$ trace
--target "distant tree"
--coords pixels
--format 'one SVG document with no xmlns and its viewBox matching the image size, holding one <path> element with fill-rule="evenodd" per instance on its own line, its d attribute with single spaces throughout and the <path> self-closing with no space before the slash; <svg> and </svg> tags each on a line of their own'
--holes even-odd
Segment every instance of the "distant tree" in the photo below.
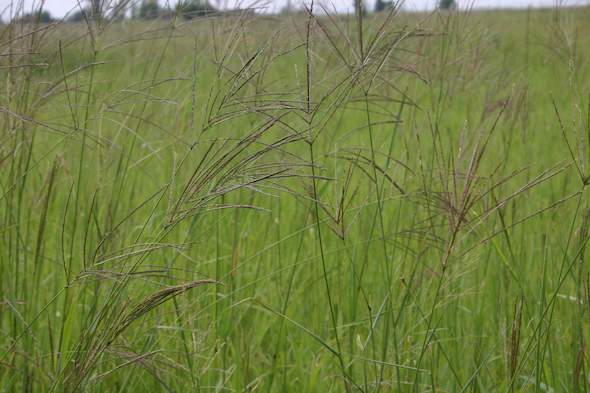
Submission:
<svg viewBox="0 0 590 393">
<path fill-rule="evenodd" d="M 54 19 L 49 12 L 45 10 L 40 10 L 42 11 L 31 13 L 27 13 L 22 16 L 19 20 L 24 23 L 50 23 L 54 21 Z"/>
<path fill-rule="evenodd" d="M 39 16 L 39 21 L 42 23 L 50 23 L 54 21 L 55 20 L 48 11 L 42 11 Z"/>
<path fill-rule="evenodd" d="M 377 0 L 375 4 L 375 12 L 380 12 L 384 11 L 393 7 L 393 2 L 391 1 L 381 0 Z"/>
<path fill-rule="evenodd" d="M 162 12 L 162 9 L 159 4 L 157 0 L 143 0 L 138 10 L 137 9 L 136 17 L 140 19 L 155 19 L 161 16 Z"/>
<path fill-rule="evenodd" d="M 196 17 L 203 16 L 210 14 L 217 10 L 206 0 L 187 0 L 179 2 L 177 8 L 178 14 L 187 19 L 191 19 Z"/>
<path fill-rule="evenodd" d="M 85 14 L 86 16 L 90 15 L 90 11 L 85 9 L 79 9 L 68 16 L 67 21 L 72 23 L 81 22 L 85 20 Z"/>
<path fill-rule="evenodd" d="M 444 10 L 449 10 L 456 9 L 456 4 L 455 0 L 439 0 L 438 7 L 439 9 Z"/>
</svg>

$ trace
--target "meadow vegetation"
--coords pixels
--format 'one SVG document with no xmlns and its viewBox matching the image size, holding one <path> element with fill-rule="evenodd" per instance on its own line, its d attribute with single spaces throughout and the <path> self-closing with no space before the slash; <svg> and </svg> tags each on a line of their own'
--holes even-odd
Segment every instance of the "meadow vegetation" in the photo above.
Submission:
<svg viewBox="0 0 590 393">
<path fill-rule="evenodd" d="M 586 252 L 590 234 L 590 69 L 590 9 L 406 13 L 393 9 L 363 17 L 336 15 L 316 4 L 300 14 L 275 16 L 250 13 L 151 21 L 85 20 L 78 23 L 10 23 L 0 27 L 0 391 L 9 392 L 588 392 L 590 388 L 590 269 Z"/>
</svg>

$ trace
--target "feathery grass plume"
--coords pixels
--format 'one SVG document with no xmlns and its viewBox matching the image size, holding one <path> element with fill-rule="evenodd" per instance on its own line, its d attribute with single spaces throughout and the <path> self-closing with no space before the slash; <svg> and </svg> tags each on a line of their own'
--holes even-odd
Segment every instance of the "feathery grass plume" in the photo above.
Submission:
<svg viewBox="0 0 590 393">
<path fill-rule="evenodd" d="M 90 335 L 90 340 L 83 343 L 84 347 L 78 348 L 75 356 L 64 371 L 64 379 L 62 383 L 62 388 L 66 391 L 76 392 L 83 388 L 96 364 L 104 352 L 108 350 L 128 327 L 134 322 L 152 310 L 182 293 L 199 286 L 206 284 L 216 284 L 215 280 L 200 280 L 191 282 L 164 288 L 133 304 L 127 303 L 120 311 L 120 315 L 114 316 L 114 320 L 102 331 L 99 330 L 86 332 Z"/>
</svg>

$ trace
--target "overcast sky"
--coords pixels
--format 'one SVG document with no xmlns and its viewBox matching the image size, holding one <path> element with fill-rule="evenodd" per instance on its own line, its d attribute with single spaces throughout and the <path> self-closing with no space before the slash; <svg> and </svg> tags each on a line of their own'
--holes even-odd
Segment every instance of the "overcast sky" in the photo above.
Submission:
<svg viewBox="0 0 590 393">
<path fill-rule="evenodd" d="M 477 8 L 514 7 L 521 7 L 525 8 L 529 6 L 536 7 L 553 6 L 557 3 L 568 5 L 574 5 L 589 4 L 590 0 L 458 0 L 459 5 L 463 7 L 470 4 Z M 45 7 L 54 17 L 62 17 L 67 13 L 77 6 L 78 2 L 84 4 L 86 0 L 45 0 Z M 0 4 L 1 14 L 5 17 L 10 15 L 10 5 L 24 1 L 26 9 L 30 10 L 35 4 L 38 5 L 41 0 L 0 0 Z M 432 9 L 438 0 L 405 0 L 404 5 L 405 9 L 422 10 Z M 344 12 L 351 11 L 353 0 L 315 0 L 334 7 L 339 11 Z M 283 7 L 287 0 L 266 0 L 267 8 L 278 10 Z M 210 0 L 214 4 L 232 4 L 234 0 Z M 367 5 L 371 10 L 375 0 L 365 0 Z M 178 0 L 159 0 L 162 5 L 168 2 L 174 3 Z M 300 3 L 303 0 L 291 0 L 292 4 Z M 240 1 L 244 4 L 244 0 Z"/>
</svg>

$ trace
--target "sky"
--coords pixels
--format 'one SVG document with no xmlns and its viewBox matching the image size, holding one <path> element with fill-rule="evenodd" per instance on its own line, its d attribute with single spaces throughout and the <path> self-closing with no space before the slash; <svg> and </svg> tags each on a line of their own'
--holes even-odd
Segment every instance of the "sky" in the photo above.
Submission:
<svg viewBox="0 0 590 393">
<path fill-rule="evenodd" d="M 458 3 L 461 8 L 471 4 L 476 8 L 502 8 L 551 7 L 557 4 L 574 5 L 590 4 L 590 0 L 459 0 Z M 84 4 L 86 0 L 44 0 L 45 8 L 55 17 L 62 17 L 77 6 L 79 3 Z M 25 10 L 31 10 L 33 6 L 38 5 L 41 0 L 0 0 L 0 14 L 4 16 L 10 15 L 10 5 L 24 1 L 25 6 Z M 433 9 L 438 0 L 405 0 L 404 7 L 410 10 L 420 10 L 420 11 Z M 340 12 L 348 12 L 352 11 L 352 0 L 315 0 L 320 1 L 332 8 L 332 6 Z M 287 0 L 266 0 L 267 7 L 271 10 L 280 10 L 285 4 Z M 232 4 L 232 0 L 214 0 L 210 0 L 212 4 L 219 4 L 220 1 L 224 4 Z M 376 0 L 364 0 L 370 10 Z M 165 4 L 166 1 L 174 3 L 178 0 L 159 0 L 161 4 Z M 296 4 L 303 0 L 291 0 L 292 4 Z M 243 4 L 244 0 L 239 1 Z"/>
</svg>

